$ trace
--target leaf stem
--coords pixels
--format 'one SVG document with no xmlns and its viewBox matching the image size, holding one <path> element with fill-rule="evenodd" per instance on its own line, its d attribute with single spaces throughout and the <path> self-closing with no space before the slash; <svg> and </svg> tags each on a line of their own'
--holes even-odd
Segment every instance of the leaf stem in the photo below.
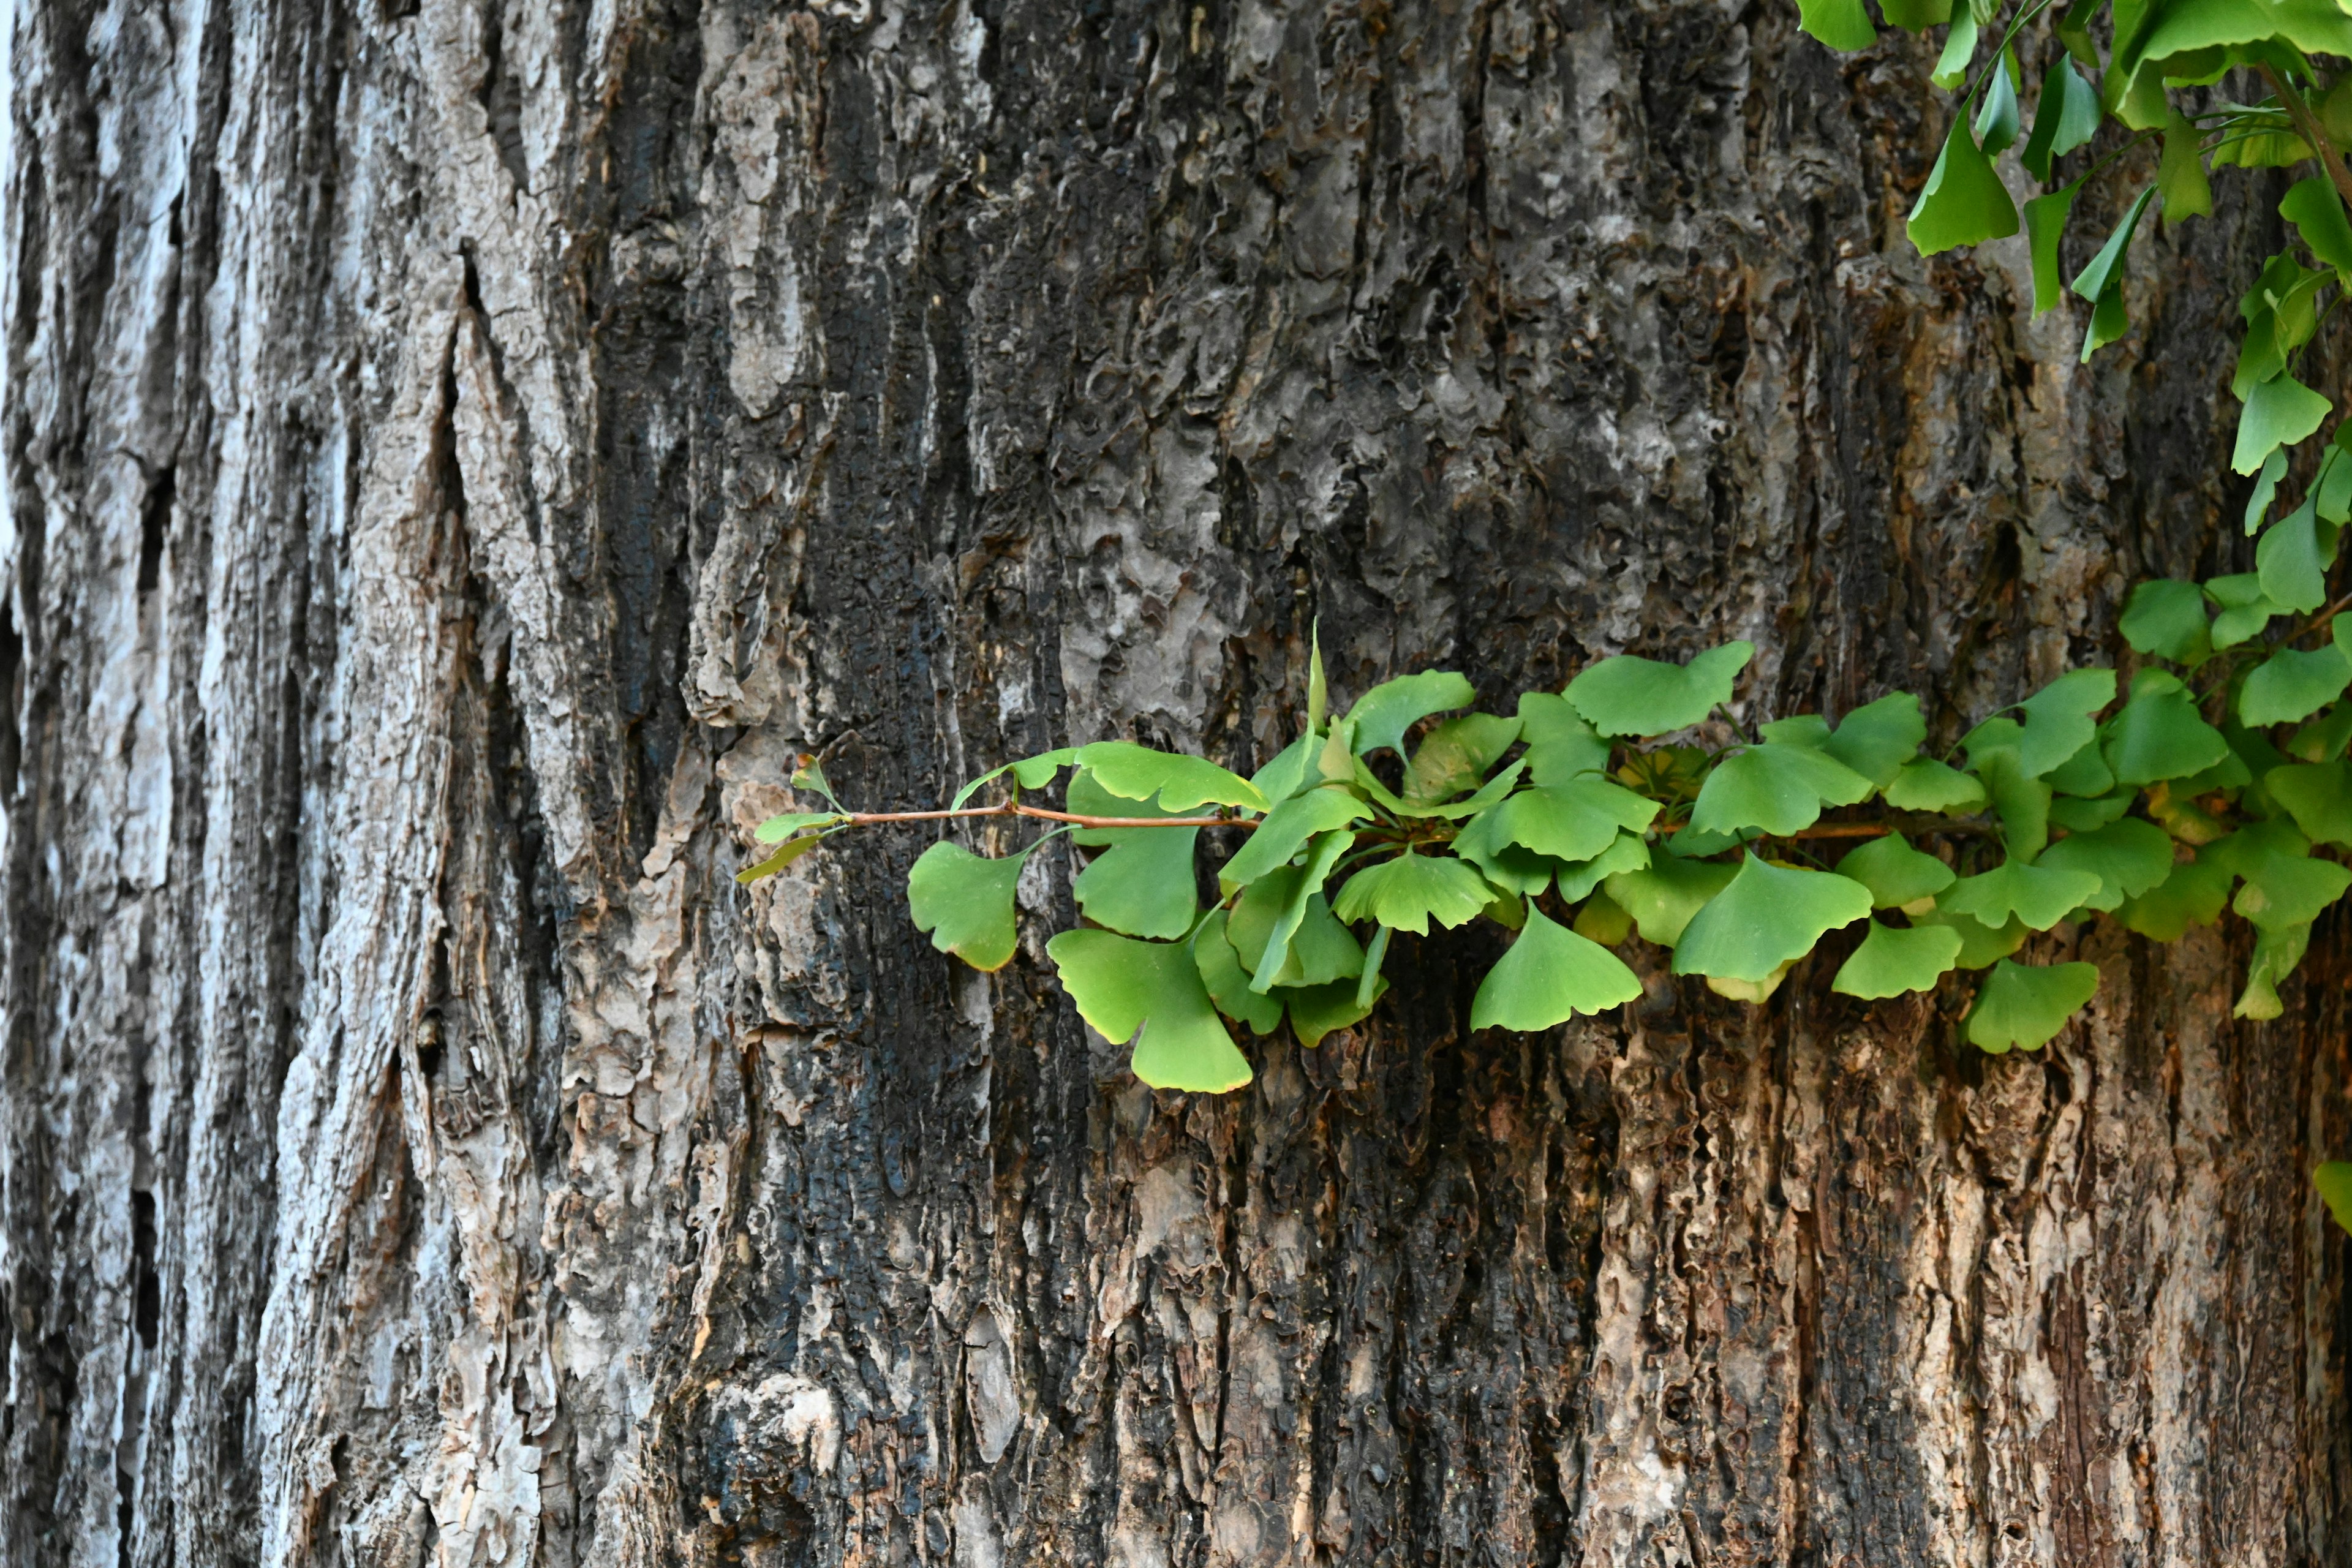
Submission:
<svg viewBox="0 0 2352 1568">
<path fill-rule="evenodd" d="M 2264 63 L 2256 68 L 2278 99 L 2340 195 L 2352 204 L 2352 172 L 2312 110 L 2273 67 Z"/>
<path fill-rule="evenodd" d="M 961 819 L 996 816 L 1023 816 L 1052 821 L 1083 828 L 1118 829 L 1122 828 L 1236 826 L 1255 830 L 1260 821 L 1226 815 L 1190 817 L 1118 817 L 1079 815 L 1008 802 L 992 806 L 887 813 L 844 813 L 848 826 L 915 821 Z"/>
</svg>

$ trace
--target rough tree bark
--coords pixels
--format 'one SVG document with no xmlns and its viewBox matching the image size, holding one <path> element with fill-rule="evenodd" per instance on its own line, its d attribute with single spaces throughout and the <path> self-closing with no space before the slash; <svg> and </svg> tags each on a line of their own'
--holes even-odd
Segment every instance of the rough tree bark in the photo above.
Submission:
<svg viewBox="0 0 2352 1568">
<path fill-rule="evenodd" d="M 909 926 L 899 889 L 922 834 L 869 835 L 748 896 L 728 880 L 803 748 L 861 804 L 917 806 L 982 767 L 1066 740 L 1128 734 L 1253 765 L 1290 735 L 1314 617 L 1343 698 L 1393 672 L 1454 666 L 1498 702 L 1602 652 L 1758 641 L 1751 714 L 1923 691 L 1941 736 L 2112 640 L 2127 583 L 2240 559 L 2225 518 L 2222 324 L 2270 222 L 2231 181 L 2221 216 L 2134 253 L 2135 338 L 2085 371 L 2069 312 L 2030 321 L 2021 249 L 1920 263 L 1899 225 L 1941 134 L 1920 48 L 1898 37 L 1843 65 L 1794 32 L 1792 5 L 1571 0 L 46 0 L 16 8 L 7 248 L 5 1253 L 5 1562 L 15 1565 L 947 1563 L 2268 1564 L 2352 1563 L 2346 1255 L 2305 1187 L 2314 1157 L 2352 1150 L 2341 916 L 2271 1026 L 2231 1023 L 2235 936 L 2156 949 L 2102 926 L 2046 940 L 2105 972 L 2090 1017 L 2038 1055 L 1988 1060 L 1953 1044 L 1960 995 L 1865 1008 L 1830 994 L 1821 961 L 1758 1011 L 1666 978 L 1623 1016 L 1534 1038 L 1466 1031 L 1478 939 L 1408 942 L 1381 1014 L 1310 1051 L 1266 1042 L 1244 1094 L 1155 1097 L 1080 1027 L 1040 950 L 1070 902 L 1058 849 L 1024 883 L 1024 953 L 993 978 L 957 971 Z"/>
</svg>

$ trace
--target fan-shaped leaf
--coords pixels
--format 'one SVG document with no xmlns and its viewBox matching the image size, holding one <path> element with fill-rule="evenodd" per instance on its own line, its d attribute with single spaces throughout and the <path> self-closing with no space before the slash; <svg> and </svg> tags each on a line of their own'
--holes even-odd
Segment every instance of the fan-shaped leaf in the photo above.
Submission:
<svg viewBox="0 0 2352 1568">
<path fill-rule="evenodd" d="M 2042 777 L 2069 760 L 2094 740 L 2097 727 L 2092 716 L 2114 700 L 2117 690 L 2115 671 L 2105 668 L 2082 668 L 2067 672 L 2020 705 L 2025 714 L 2019 747 L 2020 761 L 2028 777 Z"/>
<path fill-rule="evenodd" d="M 1110 794 L 1129 800 L 1148 800 L 1157 796 L 1160 805 L 1172 813 L 1186 813 L 1209 805 L 1223 805 L 1256 812 L 1267 811 L 1270 803 L 1254 784 L 1198 756 L 1160 752 L 1127 742 L 1097 742 L 1077 749 L 1075 759 Z"/>
<path fill-rule="evenodd" d="M 1693 810 L 1689 826 L 1697 832 L 1732 835 L 1750 827 L 1775 835 L 1795 834 L 1817 821 L 1824 805 L 1854 805 L 1873 793 L 1873 782 L 1822 751 L 1807 746 L 1768 742 L 1720 762 L 1707 777 Z"/>
<path fill-rule="evenodd" d="M 770 817 L 759 825 L 754 835 L 757 841 L 765 844 L 779 843 L 805 828 L 829 825 L 845 820 L 843 813 L 788 813 Z"/>
<path fill-rule="evenodd" d="M 1626 654 L 1602 659 L 1579 675 L 1566 689 L 1565 697 L 1602 735 L 1658 735 L 1699 723 L 1716 705 L 1729 701 L 1736 679 L 1753 655 L 1752 644 L 1737 640 L 1696 655 L 1687 665 L 1677 666 Z"/>
<path fill-rule="evenodd" d="M 1283 994 L 1294 1032 L 1302 1048 L 1313 1050 L 1328 1034 L 1357 1024 L 1369 1015 L 1389 985 L 1385 979 L 1375 976 L 1370 995 L 1363 995 L 1357 983 L 1343 981 L 1312 987 L 1285 988 Z"/>
<path fill-rule="evenodd" d="M 2173 865 L 2173 842 L 2160 828 L 2138 819 L 2126 817 L 2095 831 L 2075 834 L 2051 846 L 2037 861 L 2041 869 L 2085 872 L 2098 879 L 2099 891 L 2083 900 L 2084 906 L 2103 911 L 2116 910 L 2126 899 L 2137 898 L 2168 879 Z"/>
<path fill-rule="evenodd" d="M 2091 872 L 2048 868 L 2013 858 L 1993 870 L 1961 879 L 1939 900 L 1939 906 L 1948 911 L 1972 916 L 1989 927 L 2005 924 L 2012 916 L 2032 930 L 2044 931 L 2100 893 L 2101 879 Z"/>
<path fill-rule="evenodd" d="M 2264 596 L 2258 574 L 2248 573 L 2212 578 L 2203 585 L 2220 609 L 2210 625 L 2210 641 L 2216 649 L 2226 649 L 2260 634 L 2274 616 L 2286 613 L 2284 608 Z"/>
<path fill-rule="evenodd" d="M 2033 313 L 2038 316 L 2054 307 L 2061 300 L 2060 246 L 2072 205 L 2082 186 L 2080 177 L 2059 189 L 2028 201 L 2023 209 L 2033 288 Z"/>
<path fill-rule="evenodd" d="M 1007 773 L 1012 773 L 1022 788 L 1037 789 L 1045 787 L 1060 769 L 1075 762 L 1077 754 L 1076 748 L 1061 748 L 1002 765 L 963 785 L 951 800 L 950 809 L 961 809 L 967 801 L 984 784 Z"/>
<path fill-rule="evenodd" d="M 1489 809 L 1477 815 L 1463 826 L 1451 844 L 1454 855 L 1477 868 L 1484 879 L 1495 888 L 1523 896 L 1538 895 L 1549 884 L 1559 863 L 1546 856 L 1506 841 L 1497 831 L 1500 809 Z"/>
<path fill-rule="evenodd" d="M 1473 1004 L 1472 1028 L 1498 1027 L 1524 1032 L 1548 1029 L 1575 1016 L 1594 1014 L 1641 997 L 1643 986 L 1624 963 L 1604 948 L 1552 921 L 1538 910 L 1529 910 L 1527 923 L 1508 951 L 1482 981 Z"/>
<path fill-rule="evenodd" d="M 1884 799 L 1897 809 L 1938 812 L 1956 816 L 1981 809 L 1987 803 L 1987 793 L 1979 781 L 1937 760 L 1923 758 L 1904 764 L 1892 783 L 1884 787 Z"/>
<path fill-rule="evenodd" d="M 1972 138 L 1965 116 L 1955 115 L 1945 143 L 1906 226 L 1914 247 L 1924 256 L 2018 233 L 2019 220 L 2016 207 L 1989 160 Z"/>
<path fill-rule="evenodd" d="M 2211 653 L 2210 629 L 2202 592 L 2192 583 L 2167 579 L 2143 582 L 2135 587 L 2118 626 L 2129 645 L 2137 651 L 2192 666 L 2200 664 Z"/>
<path fill-rule="evenodd" d="M 1322 782 L 1317 760 L 1327 741 L 1310 731 L 1291 743 L 1252 776 L 1251 782 L 1269 802 L 1276 805 L 1291 796 Z"/>
<path fill-rule="evenodd" d="M 2294 446 L 2314 433 L 2333 408 L 2330 400 L 2283 372 L 2255 384 L 2246 391 L 2231 466 L 2240 475 L 2255 473 L 2274 448 Z"/>
<path fill-rule="evenodd" d="M 1264 994 L 1287 972 L 1292 941 L 1317 905 L 1332 868 L 1353 845 L 1355 835 L 1341 829 L 1318 836 L 1308 843 L 1304 865 L 1296 869 L 1292 879 L 1277 882 L 1277 874 L 1270 874 L 1254 884 L 1235 909 L 1236 924 L 1231 931 L 1235 946 L 1254 972 L 1253 988 Z M 1278 887 L 1285 896 L 1259 952 L 1251 952 L 1254 930 L 1246 927 L 1245 919 L 1255 919 L 1259 906 L 1249 896 L 1264 886 L 1271 895 Z"/>
<path fill-rule="evenodd" d="M 1732 882 L 1691 918 L 1675 948 L 1674 972 L 1753 982 L 1764 981 L 1780 966 L 1809 952 L 1825 931 L 1867 917 L 1871 908 L 1871 892 L 1861 884 L 1836 874 L 1774 866 L 1748 853 Z"/>
<path fill-rule="evenodd" d="M 2312 651 L 2281 648 L 2248 676 L 2239 696 L 2239 716 L 2250 726 L 2302 721 L 2336 699 L 2352 682 L 2352 660 L 2332 644 Z"/>
<path fill-rule="evenodd" d="M 1076 901 L 1087 919 L 1127 934 L 1173 940 L 1187 935 L 1198 912 L 1193 858 L 1198 828 L 1080 829 L 1072 834 L 1075 842 L 1090 847 L 1109 847 L 1079 874 L 1073 888 Z M 1070 782 L 1066 800 L 1073 814 L 1103 816 L 1158 817 L 1174 815 L 1150 802 L 1126 801 L 1103 790 L 1090 771 L 1080 771 Z"/>
<path fill-rule="evenodd" d="M 1017 946 L 1014 907 L 1014 888 L 1029 850 L 999 858 L 982 858 L 957 844 L 943 840 L 929 847 L 910 868 L 908 892 L 909 910 L 917 928 L 930 934 L 934 948 L 956 954 L 977 970 L 994 971 L 1009 962 Z"/>
<path fill-rule="evenodd" d="M 2221 762 L 2230 753 L 2224 737 L 2199 715 L 2194 703 L 2179 679 L 2160 670 L 2143 669 L 2135 677 L 2131 699 L 2111 722 L 2102 749 L 2112 770 L 2121 784 L 2144 784 L 2190 775 Z"/>
<path fill-rule="evenodd" d="M 1559 894 L 1564 901 L 1574 902 L 1588 896 L 1592 889 L 1610 877 L 1620 872 L 1642 870 L 1651 865 L 1651 852 L 1647 840 L 1634 834 L 1621 834 L 1612 846 L 1598 856 L 1579 865 L 1559 868 Z"/>
<path fill-rule="evenodd" d="M 1452 671 L 1426 671 L 1385 681 L 1366 692 L 1350 710 L 1347 719 L 1353 727 L 1353 747 L 1358 756 L 1367 756 L 1382 748 L 1393 749 L 1402 755 L 1404 733 L 1416 722 L 1435 713 L 1469 707 L 1475 700 L 1475 689 L 1465 677 Z"/>
<path fill-rule="evenodd" d="M 2239 889 L 2231 908 L 2263 931 L 2306 926 L 2352 885 L 2352 870 L 2334 862 L 2281 854 L 2265 857 L 2242 868 L 2245 883 Z"/>
<path fill-rule="evenodd" d="M 2264 598 L 2288 611 L 2306 612 L 2316 609 L 2326 601 L 2326 574 L 2336 556 L 2336 528 L 2317 519 L 2314 499 L 2307 498 L 2302 506 L 2266 531 L 2257 546 L 2257 576 Z"/>
<path fill-rule="evenodd" d="M 1108 1040 L 1133 1043 L 1131 1065 L 1138 1078 L 1153 1088 L 1221 1093 L 1248 1084 L 1253 1075 L 1213 1006 L 1188 944 L 1144 942 L 1102 931 L 1076 930 L 1060 932 L 1046 943 L 1064 986 L 1087 1022 Z"/>
<path fill-rule="evenodd" d="M 1383 925 L 1425 936 L 1432 918 L 1444 927 L 1460 926 L 1478 915 L 1493 897 L 1493 892 L 1471 867 L 1449 856 L 1424 856 L 1409 852 L 1359 871 L 1342 888 L 1334 905 L 1340 918 L 1347 921 L 1373 920 Z"/>
<path fill-rule="evenodd" d="M 1990 74 L 1982 106 L 1974 125 L 1980 147 L 1988 158 L 1996 158 L 2017 140 L 2021 128 L 2020 106 L 2011 75 L 2015 58 L 2013 51 L 2004 51 L 2002 60 Z"/>
<path fill-rule="evenodd" d="M 1529 691 L 1519 698 L 1518 711 L 1530 780 L 1541 787 L 1562 784 L 1582 775 L 1606 773 L 1612 747 L 1581 717 L 1563 695 Z"/>
<path fill-rule="evenodd" d="M 1932 906 L 1935 897 L 1954 883 L 1957 875 L 1942 860 L 1914 849 L 1901 835 L 1890 834 L 1869 841 L 1847 854 L 1835 868 L 1838 874 L 1863 885 L 1870 890 L 1874 909 L 1907 908 L 1924 903 L 1918 913 Z"/>
<path fill-rule="evenodd" d="M 2057 797 L 2052 801 L 2049 816 L 2050 822 L 2073 833 L 2093 832 L 2123 816 L 2137 796 L 2137 789 L 2126 788 L 2112 794 L 2088 798 Z"/>
<path fill-rule="evenodd" d="M 1611 782 L 1581 777 L 1554 787 L 1519 791 L 1494 809 L 1496 837 L 1563 861 L 1580 862 L 1601 854 L 1614 843 L 1621 829 L 1643 832 L 1661 810 L 1656 803 Z"/>
<path fill-rule="evenodd" d="M 1882 999 L 1909 992 L 1932 990 L 1942 975 L 1953 968 L 1963 946 L 1959 932 L 1947 926 L 1924 925 L 1905 929 L 1891 928 L 1872 921 L 1863 943 L 1840 969 L 1832 985 L 1833 991 L 1864 999 Z"/>
<path fill-rule="evenodd" d="M 2284 1009 L 2275 986 L 2291 973 L 2306 952 L 2310 927 L 2306 924 L 2289 924 L 2261 930 L 2250 959 L 2246 985 L 2233 1009 L 2233 1017 L 2263 1020 L 2279 1017 Z"/>
<path fill-rule="evenodd" d="M 2294 184 L 2279 204 L 2279 214 L 2295 226 L 2305 245 L 2320 261 L 2342 274 L 2352 275 L 2352 223 L 2347 223 L 2343 201 L 2326 174 L 2309 176 Z"/>
<path fill-rule="evenodd" d="M 2352 847 L 2352 767 L 2341 759 L 2325 763 L 2297 764 L 2273 769 L 2263 776 L 2272 797 L 2288 811 L 2302 832 L 2311 839 Z"/>
<path fill-rule="evenodd" d="M 1251 991 L 1249 975 L 1228 937 L 1228 913 L 1213 910 L 1191 940 L 1194 963 L 1214 1005 L 1226 1017 L 1246 1024 L 1261 1037 L 1273 1031 L 1282 1021 L 1285 1007 L 1277 998 Z"/>
<path fill-rule="evenodd" d="M 2099 93 L 2074 69 L 2071 60 L 2062 55 L 2044 74 L 2032 132 L 2020 159 L 2038 181 L 2048 181 L 2053 160 L 2087 142 L 2096 132 L 2102 113 Z M 2078 286 L 2084 298 L 2095 298 L 2104 290 L 2104 278 L 2099 286 L 2084 291 Z"/>
<path fill-rule="evenodd" d="M 2127 929 L 2162 942 L 2179 940 L 2191 924 L 2214 924 L 2228 897 L 2233 875 L 2224 866 L 2208 858 L 2174 864 L 2164 881 L 2119 906 L 2115 917 Z"/>
<path fill-rule="evenodd" d="M 1632 919 L 1644 940 L 1670 949 L 1676 944 L 1692 917 L 1735 878 L 1737 868 L 1716 862 L 1685 859 L 1670 853 L 1654 852 L 1649 864 L 1641 869 L 1611 874 L 1604 882 L 1608 900 Z M 1585 931 L 1586 921 L 1580 913 L 1577 929 Z"/>
<path fill-rule="evenodd" d="M 1848 712 L 1821 746 L 1832 757 L 1882 789 L 1890 784 L 1915 756 L 1927 732 L 1918 698 L 1910 693 L 1898 691 Z"/>
<path fill-rule="evenodd" d="M 2097 992 L 2100 976 L 2095 964 L 2076 963 L 2041 967 L 2021 965 L 2002 958 L 1982 985 L 1967 1019 L 1967 1037 L 1981 1050 L 1997 1055 L 2014 1047 L 2035 1049 L 2047 1043 Z"/>
<path fill-rule="evenodd" d="M 1850 52 L 1870 47 L 1877 37 L 1861 0 L 1799 0 L 1801 31 L 1811 36 L 1832 49 Z"/>
<path fill-rule="evenodd" d="M 2046 781 L 2026 773 L 2019 746 L 2013 743 L 1980 750 L 1971 745 L 1970 764 L 1986 787 L 1995 811 L 2001 821 L 2005 846 L 2012 858 L 2032 859 L 2046 846 L 2053 788 Z M 2002 719 L 1979 727 L 1979 732 L 2000 727 L 2014 732 L 2018 727 Z"/>
<path fill-rule="evenodd" d="M 1913 917 L 1913 926 L 1949 929 L 1960 938 L 1960 946 L 1953 965 L 1963 970 L 1981 970 L 2017 951 L 2031 933 L 2023 922 L 2012 918 L 2000 926 L 1988 926 L 1971 915 L 1955 913 L 1939 906 L 1921 916 Z"/>
<path fill-rule="evenodd" d="M 1287 863 L 1303 849 L 1310 838 L 1371 817 L 1370 808 L 1342 786 L 1325 785 L 1302 792 L 1278 803 L 1219 872 L 1220 889 L 1227 895 Z"/>
<path fill-rule="evenodd" d="M 1405 798 L 1418 802 L 1439 803 L 1478 787 L 1489 769 L 1520 736 L 1521 721 L 1475 712 L 1444 721 L 1431 730 L 1415 750 L 1405 780 Z"/>
</svg>

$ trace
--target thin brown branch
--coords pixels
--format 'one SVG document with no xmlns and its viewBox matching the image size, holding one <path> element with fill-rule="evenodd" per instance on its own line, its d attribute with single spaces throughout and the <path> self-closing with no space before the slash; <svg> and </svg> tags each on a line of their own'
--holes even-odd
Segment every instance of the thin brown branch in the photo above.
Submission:
<svg viewBox="0 0 2352 1568">
<path fill-rule="evenodd" d="M 1121 817 L 1078 815 L 1007 802 L 992 806 L 889 813 L 844 813 L 845 822 L 853 825 L 1002 816 L 1022 816 L 1042 819 L 1087 828 L 1183 827 L 1234 826 L 1255 829 L 1257 820 L 1223 815 L 1194 817 Z"/>
</svg>

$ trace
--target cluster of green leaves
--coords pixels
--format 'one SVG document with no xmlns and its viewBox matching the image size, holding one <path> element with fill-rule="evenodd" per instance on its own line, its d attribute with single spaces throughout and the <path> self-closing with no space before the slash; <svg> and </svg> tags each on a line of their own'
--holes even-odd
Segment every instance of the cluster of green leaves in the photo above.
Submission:
<svg viewBox="0 0 2352 1568">
<path fill-rule="evenodd" d="M 2125 922 L 2159 936 L 2218 908 L 2232 879 L 2243 882 L 2235 903 L 2259 932 L 2241 1016 L 2275 1014 L 2275 981 L 2301 958 L 2313 913 L 2341 892 L 2342 869 L 2310 855 L 2313 842 L 2343 844 L 2352 830 L 2345 773 L 2352 653 L 2339 619 L 2332 642 L 2309 642 L 2326 615 L 2282 633 L 2276 622 L 2326 606 L 2341 528 L 2352 515 L 2352 424 L 2339 425 L 2314 460 L 2296 466 L 2294 452 L 2328 424 L 2333 401 L 2294 374 L 2321 321 L 2352 291 L 2351 191 L 2352 8 L 2327 0 L 1877 0 L 1886 26 L 1945 32 L 1932 81 L 1958 94 L 1943 148 L 1908 219 L 1908 236 L 1924 255 L 2018 235 L 2021 217 L 1996 163 L 2010 152 L 2037 194 L 2021 213 L 2038 315 L 2061 304 L 2061 246 L 2078 194 L 2103 172 L 2137 188 L 2095 252 L 2064 288 L 2089 304 L 2082 359 L 2127 331 L 2124 257 L 2152 205 L 2170 226 L 2211 214 L 2214 168 L 2309 168 L 2277 205 L 2293 240 L 2263 262 L 2239 303 L 2242 325 L 2231 390 L 2242 405 L 2230 466 L 2253 481 L 2242 524 L 2257 539 L 2255 572 L 2138 584 L 2122 623 L 2126 640 L 2155 661 L 2136 677 L 2124 719 L 2126 759 L 2189 743 L 2160 779 L 2137 760 L 2112 765 L 2118 790 L 2145 784 L 2147 816 L 2196 855 L 2158 886 L 2114 906 Z M 1835 50 L 1866 48 L 1877 37 L 1864 0 L 1798 0 L 1801 28 Z M 2337 1216 L 2352 1229 L 2352 1164 L 2322 1180 Z M 2282 488 L 2295 468 L 2311 474 L 2295 506 L 2282 507 Z M 2135 818 L 2121 815 L 2096 833 L 2126 833 Z M 2029 93 L 2026 58 L 2039 58 L 2038 80 Z"/>
<path fill-rule="evenodd" d="M 1643 987 L 1615 949 L 1646 942 L 1722 995 L 1760 1004 L 1831 931 L 1864 927 L 1832 988 L 1864 1000 L 1931 989 L 1955 971 L 1984 973 L 1963 1025 L 1967 1039 L 1990 1053 L 2043 1045 L 2097 990 L 2094 964 L 2016 963 L 2029 934 L 2101 917 L 2164 941 L 2233 909 L 2257 933 L 2240 1016 L 2271 1017 L 2318 913 L 2352 886 L 2352 872 L 2314 846 L 2352 847 L 2352 781 L 2343 754 L 2352 708 L 2265 727 L 2244 718 L 2252 674 L 2202 693 L 2153 658 L 2122 694 L 2114 670 L 2078 669 L 1971 729 L 1946 759 L 1920 754 L 1927 730 L 1916 698 L 1896 692 L 1830 721 L 1802 714 L 1742 731 L 1725 711 L 1752 649 L 1735 642 L 1676 665 L 1625 655 L 1597 661 L 1560 691 L 1522 694 L 1512 716 L 1479 712 L 1461 675 L 1429 671 L 1375 686 L 1342 717 L 1326 717 L 1318 658 L 1304 733 L 1248 780 L 1197 758 L 1115 742 L 1055 751 L 996 771 L 1016 789 L 1044 790 L 1067 769 L 1064 811 L 1079 817 L 1177 826 L 1058 826 L 1013 854 L 988 858 L 946 839 L 925 851 L 908 879 L 911 912 L 940 949 L 992 970 L 1016 952 L 1015 883 L 1029 854 L 1064 831 L 1092 854 L 1073 889 L 1084 926 L 1055 935 L 1045 948 L 1084 1018 L 1108 1038 L 1133 1042 L 1136 1074 L 1157 1087 L 1222 1092 L 1252 1077 L 1231 1026 L 1265 1035 L 1286 1022 L 1304 1045 L 1363 1018 L 1379 1000 L 1391 937 L 1491 920 L 1515 935 L 1475 994 L 1472 1026 L 1537 1031 L 1633 1000 Z M 1249 832 L 1215 872 L 1216 900 L 1202 900 L 1195 857 L 1202 833 Z M 762 837 L 792 847 L 835 830 L 843 815 L 799 813 L 763 825 Z M 1825 813 L 1875 802 L 1893 808 L 1910 836 L 1867 817 L 1824 822 Z M 1714 748 L 1661 739 L 1687 731 L 1729 738 Z"/>
</svg>

